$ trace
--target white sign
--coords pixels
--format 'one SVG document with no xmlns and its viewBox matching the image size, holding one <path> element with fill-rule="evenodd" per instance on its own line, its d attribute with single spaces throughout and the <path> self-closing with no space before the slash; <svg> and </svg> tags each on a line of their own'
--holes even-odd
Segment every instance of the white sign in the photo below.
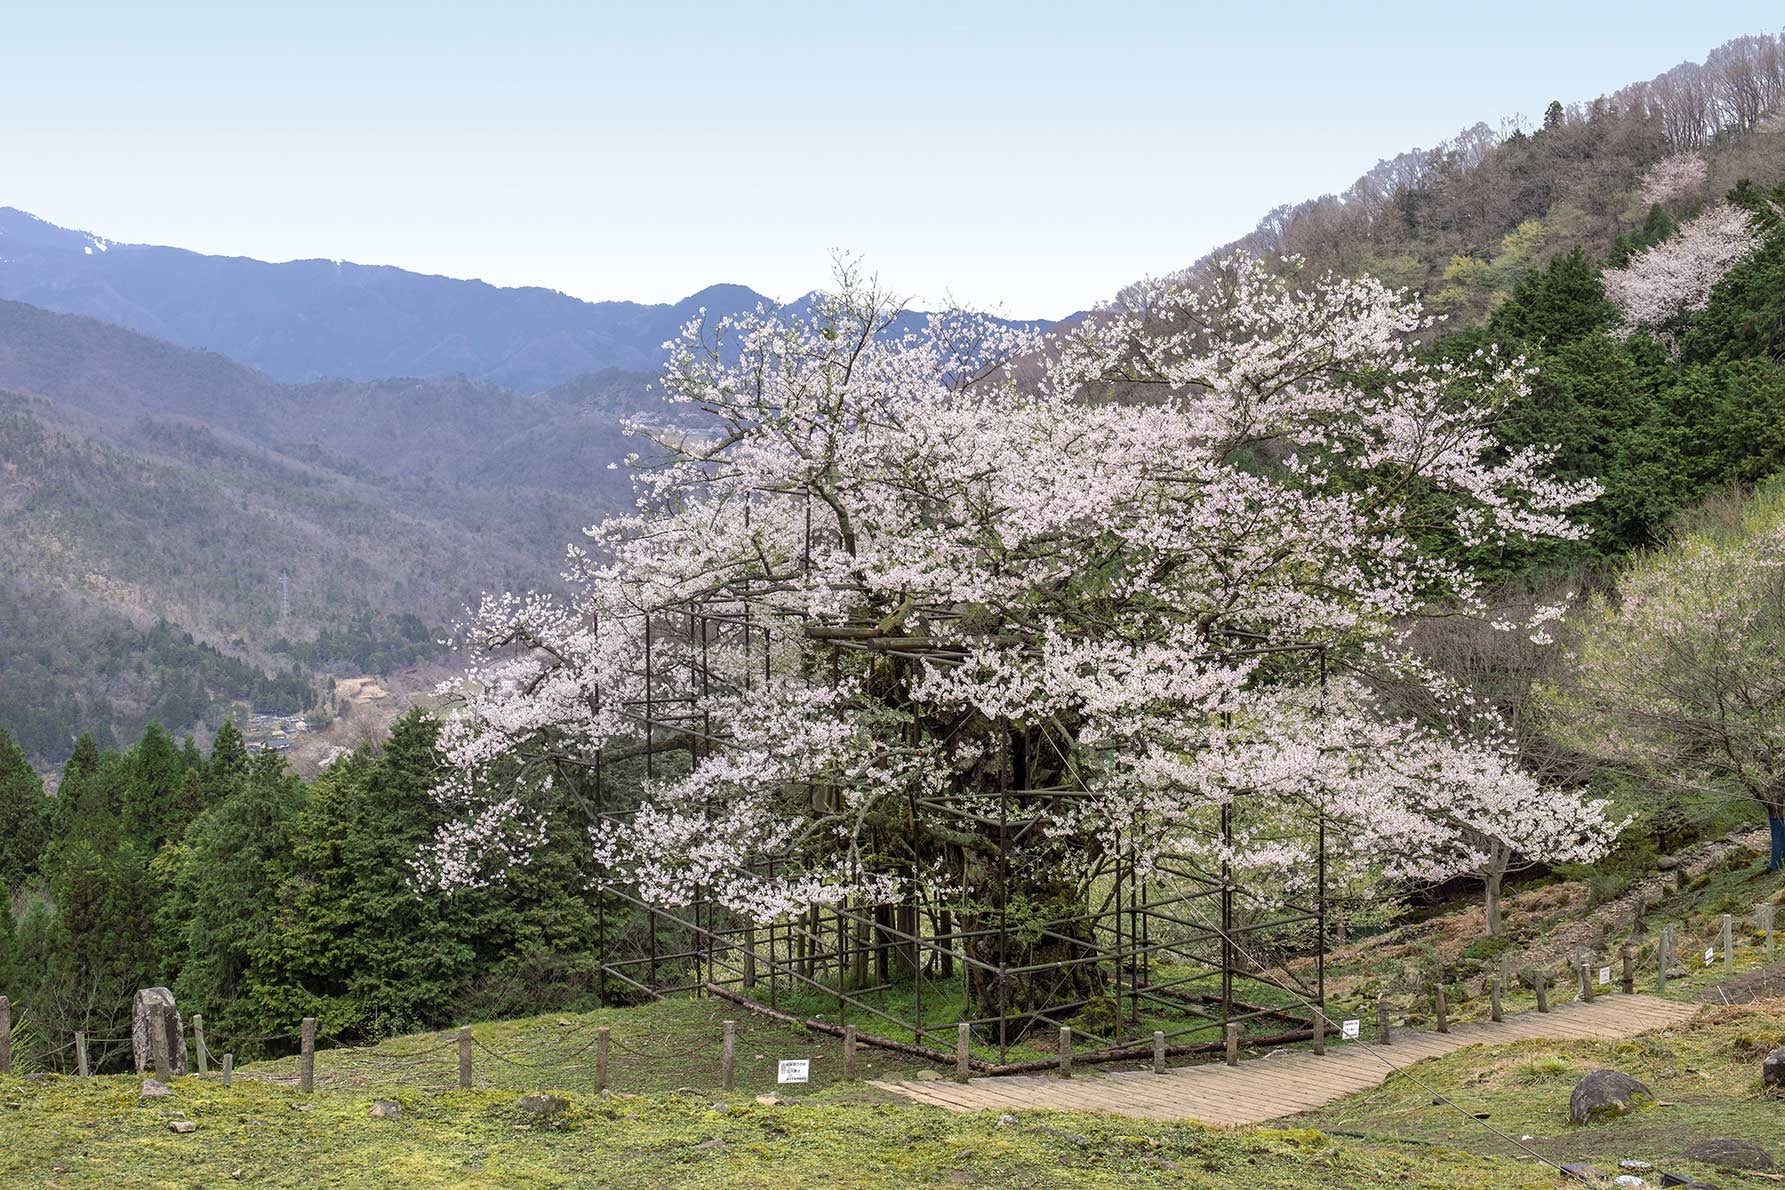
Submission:
<svg viewBox="0 0 1785 1190">
<path fill-rule="evenodd" d="M 809 1060 L 779 1060 L 778 1065 L 778 1083 L 784 1084 L 793 1083 L 805 1083 L 809 1081 Z"/>
<path fill-rule="evenodd" d="M 1611 983 L 1611 968 L 1608 966 L 1599 968 L 1598 983 L 1603 986 Z"/>
<path fill-rule="evenodd" d="M 1713 964 L 1715 955 L 1715 951 L 1714 947 L 1707 947 L 1703 956 L 1704 965 L 1709 966 Z"/>
<path fill-rule="evenodd" d="M 1349 1019 L 1342 1022 L 1342 1035 L 1345 1040 L 1356 1040 L 1360 1035 L 1360 1021 L 1356 1019 Z"/>
</svg>

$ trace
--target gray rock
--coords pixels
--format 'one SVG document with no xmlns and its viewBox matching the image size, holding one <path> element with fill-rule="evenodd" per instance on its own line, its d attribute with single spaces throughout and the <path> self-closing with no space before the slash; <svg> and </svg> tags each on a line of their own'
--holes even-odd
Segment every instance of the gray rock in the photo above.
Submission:
<svg viewBox="0 0 1785 1190">
<path fill-rule="evenodd" d="M 403 1110 L 400 1104 L 394 1101 L 378 1100 L 372 1104 L 369 1113 L 370 1118 L 377 1119 L 393 1119 L 400 1118 Z"/>
<path fill-rule="evenodd" d="M 524 1113 L 546 1120 L 553 1119 L 560 1116 L 570 1108 L 569 1099 L 557 1095 L 536 1093 L 523 1096 L 517 1101 L 517 1107 Z"/>
<path fill-rule="evenodd" d="M 1785 1047 L 1780 1047 L 1767 1055 L 1763 1062 L 1762 1069 L 1763 1083 L 1769 1087 L 1785 1089 Z"/>
<path fill-rule="evenodd" d="M 1569 1104 L 1569 1117 L 1574 1124 L 1584 1124 L 1628 1114 L 1640 1099 L 1653 1099 L 1653 1093 L 1646 1085 L 1631 1077 L 1615 1070 L 1604 1069 L 1591 1072 L 1577 1082 L 1571 1093 Z"/>
<path fill-rule="evenodd" d="M 163 1098 L 173 1095 L 172 1089 L 154 1078 L 144 1078 L 139 1095 L 139 1099 L 146 1100 Z"/>
<path fill-rule="evenodd" d="M 1652 1163 L 1640 1160 L 1629 1159 L 1619 1161 L 1619 1169 L 1626 1172 L 1636 1174 L 1646 1174 L 1652 1172 L 1655 1168 Z"/>
<path fill-rule="evenodd" d="M 196 1123 L 188 1120 L 176 1120 L 170 1122 L 168 1126 L 171 1132 L 182 1135 L 194 1133 L 197 1129 Z"/>
<path fill-rule="evenodd" d="M 167 988 L 144 988 L 137 992 L 133 1003 L 132 1034 L 134 1069 L 138 1075 L 154 1070 L 150 1036 L 151 1005 L 159 1004 L 163 1011 L 163 1025 L 170 1071 L 175 1077 L 188 1074 L 187 1053 L 183 1023 L 172 994 Z"/>
<path fill-rule="evenodd" d="M 913 1077 L 914 1081 L 940 1081 L 942 1077 L 939 1073 L 934 1070 L 926 1068 L 917 1070 Z"/>
<path fill-rule="evenodd" d="M 1775 1163 L 1766 1150 L 1754 1142 L 1738 1138 L 1719 1138 L 1696 1143 L 1679 1154 L 1683 1159 L 1697 1161 L 1731 1170 L 1766 1170 L 1774 1168 Z"/>
</svg>

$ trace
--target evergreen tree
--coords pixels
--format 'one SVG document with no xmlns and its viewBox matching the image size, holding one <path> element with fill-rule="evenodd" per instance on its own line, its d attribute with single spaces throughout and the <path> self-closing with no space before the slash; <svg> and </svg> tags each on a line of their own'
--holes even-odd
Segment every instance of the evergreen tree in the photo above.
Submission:
<svg viewBox="0 0 1785 1190">
<path fill-rule="evenodd" d="M 58 786 L 52 818 L 52 837 L 57 842 L 83 838 L 106 849 L 116 843 L 123 781 L 123 760 L 116 752 L 101 753 L 91 734 L 83 734 L 76 742 Z"/>
<path fill-rule="evenodd" d="M 219 728 L 213 741 L 211 754 L 203 769 L 202 786 L 203 808 L 215 806 L 239 790 L 249 768 L 249 756 L 240 732 L 232 720 L 226 720 Z"/>
<path fill-rule="evenodd" d="M 433 832 L 440 816 L 430 793 L 439 764 L 433 747 L 439 726 L 418 709 L 398 720 L 381 755 L 358 754 L 333 766 L 318 780 L 294 830 L 294 853 L 299 869 L 282 890 L 279 923 L 264 957 L 279 986 L 262 992 L 270 1002 L 282 1003 L 292 1018 L 308 1013 L 326 1020 L 331 1030 L 373 1035 L 435 1026 L 451 1020 L 455 996 L 473 971 L 473 930 L 465 920 L 488 896 L 478 893 L 447 899 L 417 892 L 410 880 L 414 857 Z"/>
<path fill-rule="evenodd" d="M 40 868 L 42 853 L 48 842 L 50 807 L 39 779 L 21 750 L 7 733 L 0 731 L 0 896 L 7 894 Z"/>
<path fill-rule="evenodd" d="M 280 884 L 291 872 L 291 827 L 307 796 L 305 784 L 285 771 L 278 754 L 265 753 L 232 780 L 240 783 L 236 791 L 202 812 L 179 841 L 163 849 L 165 890 L 156 914 L 164 969 L 181 1002 L 199 1007 L 225 1032 L 262 1033 L 281 1024 L 269 1016 L 255 994 L 260 977 L 253 960 L 273 927 Z"/>
<path fill-rule="evenodd" d="M 122 824 L 125 837 L 149 856 L 181 828 L 181 798 L 184 770 L 181 756 L 172 739 L 157 723 L 149 723 L 137 745 L 129 754 L 129 775 L 124 791 Z"/>
</svg>

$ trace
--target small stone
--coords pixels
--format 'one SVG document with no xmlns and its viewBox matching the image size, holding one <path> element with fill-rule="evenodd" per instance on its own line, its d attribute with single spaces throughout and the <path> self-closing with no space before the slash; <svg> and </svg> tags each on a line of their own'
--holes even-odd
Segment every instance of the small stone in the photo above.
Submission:
<svg viewBox="0 0 1785 1190">
<path fill-rule="evenodd" d="M 168 1127 L 171 1132 L 182 1135 L 194 1133 L 197 1129 L 196 1123 L 188 1120 L 176 1120 L 169 1123 Z"/>
<path fill-rule="evenodd" d="M 774 1106 L 782 1104 L 784 1101 L 778 1096 L 774 1094 L 763 1094 L 755 1097 L 754 1102 L 760 1105 L 767 1106 Z"/>
<path fill-rule="evenodd" d="M 728 1114 L 729 1105 L 721 1100 L 720 1102 L 715 1102 L 710 1105 L 710 1109 L 717 1114 L 723 1115 Z"/>
<path fill-rule="evenodd" d="M 925 1068 L 918 1070 L 914 1076 L 914 1081 L 939 1081 L 942 1077 L 937 1071 Z"/>
<path fill-rule="evenodd" d="M 167 1097 L 173 1094 L 172 1090 L 165 1084 L 153 1078 L 147 1078 L 143 1081 L 139 1095 L 139 1099 L 147 1100 Z"/>
<path fill-rule="evenodd" d="M 1768 1170 L 1774 1168 L 1775 1163 L 1767 1151 L 1757 1143 L 1739 1138 L 1719 1138 L 1696 1143 L 1679 1154 L 1683 1159 L 1701 1162 L 1728 1170 Z"/>
<path fill-rule="evenodd" d="M 553 1119 L 562 1115 L 570 1106 L 569 1100 L 562 1096 L 540 1093 L 524 1095 L 517 1102 L 518 1109 L 524 1113 L 543 1119 Z"/>
<path fill-rule="evenodd" d="M 1619 1174 L 1612 1179 L 1612 1185 L 1636 1188 L 1646 1187 L 1647 1183 L 1640 1177 L 1630 1174 Z"/>
<path fill-rule="evenodd" d="M 1633 1159 L 1627 1159 L 1619 1161 L 1619 1168 L 1626 1172 L 1636 1174 L 1644 1174 L 1653 1172 L 1654 1168 L 1653 1164 L 1645 1161 Z"/>
<path fill-rule="evenodd" d="M 384 1100 L 377 1100 L 372 1105 L 369 1112 L 370 1119 L 393 1119 L 400 1118 L 403 1110 L 400 1104 L 394 1101 Z"/>
<path fill-rule="evenodd" d="M 1001 1127 L 1009 1127 L 1018 1124 L 1018 1118 L 1015 1114 L 1009 1113 L 1004 1113 L 999 1116 L 997 1123 Z"/>
<path fill-rule="evenodd" d="M 1627 1114 L 1634 1109 L 1638 1100 L 1655 1098 L 1652 1091 L 1638 1080 L 1615 1070 L 1602 1069 L 1591 1072 L 1577 1082 L 1570 1095 L 1569 1118 L 1575 1124 L 1582 1125 Z"/>
<path fill-rule="evenodd" d="M 1785 1089 L 1785 1047 L 1780 1047 L 1769 1053 L 1763 1061 L 1762 1076 L 1764 1085 L 1771 1088 Z"/>
</svg>

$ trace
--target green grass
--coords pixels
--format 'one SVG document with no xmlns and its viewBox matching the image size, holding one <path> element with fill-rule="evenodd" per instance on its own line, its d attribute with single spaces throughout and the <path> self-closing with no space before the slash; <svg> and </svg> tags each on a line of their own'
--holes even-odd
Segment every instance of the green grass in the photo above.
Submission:
<svg viewBox="0 0 1785 1190">
<path fill-rule="evenodd" d="M 1552 1181 L 1527 1166 L 1421 1146 L 1329 1138 L 1305 1129 L 1221 1131 L 1089 1115 L 1026 1113 L 1010 1124 L 994 1113 L 955 1114 L 920 1107 L 841 1103 L 763 1105 L 735 1096 L 718 1112 L 706 1096 L 576 1097 L 560 1127 L 529 1126 L 509 1091 L 396 1092 L 404 1114 L 397 1120 L 370 1119 L 371 1091 L 323 1091 L 305 1100 L 289 1088 L 245 1080 L 226 1090 L 213 1081 L 179 1080 L 174 1098 L 138 1103 L 136 1079 L 116 1077 L 81 1080 L 59 1077 L 41 1084 L 0 1078 L 0 1184 L 10 1187 L 429 1187 L 893 1187 L 897 1186 L 1070 1187 L 1413 1187 L 1486 1188 L 1550 1186 Z M 198 1132 L 183 1137 L 169 1132 L 167 1112 L 195 1122 Z"/>
<path fill-rule="evenodd" d="M 1608 1171 L 1621 1158 L 1641 1158 L 1669 1171 L 1689 1173 L 1724 1187 L 1779 1184 L 1677 1160 L 1677 1154 L 1695 1141 L 1736 1136 L 1768 1146 L 1776 1160 L 1785 1162 L 1780 1123 L 1785 1103 L 1764 1091 L 1760 1078 L 1761 1060 L 1770 1049 L 1785 1044 L 1785 1001 L 1773 1000 L 1735 1007 L 1711 1008 L 1686 1025 L 1619 1042 L 1528 1041 L 1500 1047 L 1475 1046 L 1415 1066 L 1411 1078 L 1393 1077 L 1380 1088 L 1360 1093 L 1296 1121 L 1327 1132 L 1457 1145 L 1479 1152 L 1516 1156 L 1520 1145 L 1494 1136 L 1484 1124 L 1515 1139 L 1530 1136 L 1529 1148 L 1555 1161 L 1588 1161 Z M 1580 1076 L 1599 1068 L 1614 1068 L 1642 1080 L 1654 1090 L 1658 1101 L 1625 1117 L 1584 1127 L 1570 1125 L 1567 1112 L 1570 1091 Z M 1433 1103 L 1436 1095 L 1454 1102 L 1456 1108 Z M 1485 1111 L 1485 1122 L 1470 1116 Z"/>
</svg>

